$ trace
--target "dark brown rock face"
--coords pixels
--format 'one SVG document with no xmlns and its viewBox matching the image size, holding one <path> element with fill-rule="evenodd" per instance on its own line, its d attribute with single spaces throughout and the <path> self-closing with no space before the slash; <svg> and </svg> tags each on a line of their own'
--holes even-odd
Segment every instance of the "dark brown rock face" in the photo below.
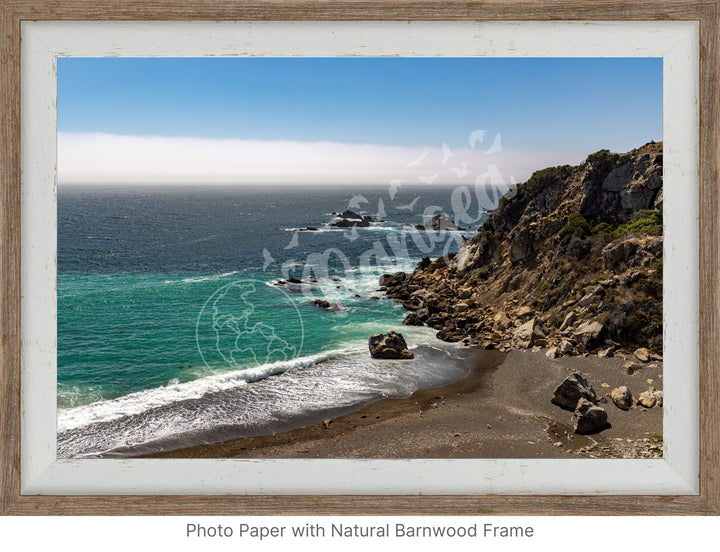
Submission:
<svg viewBox="0 0 720 552">
<path fill-rule="evenodd" d="M 586 215 L 599 216 L 610 214 L 625 221 L 633 213 L 641 210 L 657 208 L 655 204 L 659 198 L 661 202 L 663 153 L 651 149 L 642 155 L 632 156 L 627 154 L 604 160 L 598 159 L 600 164 L 605 160 L 605 165 L 590 174 L 583 184 L 583 195 L 580 212 Z"/>
</svg>

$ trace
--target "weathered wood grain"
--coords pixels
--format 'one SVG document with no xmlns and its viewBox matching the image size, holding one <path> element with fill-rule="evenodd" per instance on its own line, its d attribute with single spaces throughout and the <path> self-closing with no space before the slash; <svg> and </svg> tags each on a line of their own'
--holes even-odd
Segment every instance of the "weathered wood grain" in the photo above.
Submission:
<svg viewBox="0 0 720 552">
<path fill-rule="evenodd" d="M 14 13 L 27 20 L 307 20 L 568 20 L 691 20 L 712 11 L 715 0 L 676 0 L 666 1 L 640 0 L 610 0 L 600 2 L 596 0 L 449 0 L 340 0 L 331 2 L 320 0 L 210 0 L 176 1 L 128 0 L 123 2 L 83 0 L 49 1 L 45 0 L 4 0 Z"/>
<path fill-rule="evenodd" d="M 700 187 L 699 193 L 700 249 L 700 384 L 700 492 L 712 510 L 720 513 L 720 427 L 716 407 L 720 393 L 720 182 L 720 59 L 718 52 L 720 45 L 720 2 L 713 2 L 712 9 L 700 23 Z"/>
<path fill-rule="evenodd" d="M 637 496 L 433 496 L 354 496 L 216 496 L 136 496 L 70 497 L 55 496 L 23 497 L 16 501 L 9 513 L 17 515 L 126 515 L 309 515 L 579 515 L 707 515 L 716 513 L 707 502 L 697 497 Z"/>
<path fill-rule="evenodd" d="M 0 4 L 0 118 L 0 494 L 0 513 L 11 511 L 12 502 L 18 498 L 20 486 L 20 258 L 20 24 L 10 5 Z"/>
<path fill-rule="evenodd" d="M 79 515 L 277 514 L 294 515 L 492 514 L 559 515 L 577 514 L 628 515 L 720 514 L 720 427 L 715 410 L 720 398 L 720 193 L 720 111 L 719 0 L 568 0 L 398 1 L 370 0 L 349 1 L 225 0 L 161 1 L 69 0 L 65 1 L 3 0 L 0 4 L 0 235 L 0 513 L 18 515 L 64 514 Z M 24 20 L 447 20 L 506 20 L 529 21 L 566 20 L 696 20 L 700 22 L 700 306 L 700 496 L 299 496 L 295 497 L 251 496 L 124 496 L 80 497 L 20 495 L 20 46 L 20 22 Z"/>
</svg>

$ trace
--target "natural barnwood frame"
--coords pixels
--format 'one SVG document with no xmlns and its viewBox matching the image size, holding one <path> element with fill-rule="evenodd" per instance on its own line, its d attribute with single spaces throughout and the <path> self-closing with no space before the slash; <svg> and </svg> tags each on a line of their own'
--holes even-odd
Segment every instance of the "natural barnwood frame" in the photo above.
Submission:
<svg viewBox="0 0 720 552">
<path fill-rule="evenodd" d="M 591 0 L 485 1 L 430 0 L 398 1 L 372 0 L 325 2 L 318 0 L 291 1 L 201 0 L 162 0 L 114 2 L 110 0 L 68 0 L 61 2 L 37 0 L 2 0 L 0 12 L 0 274 L 0 513 L 15 515 L 42 514 L 225 514 L 386 514 L 598 514 L 720 514 L 720 427 L 713 406 L 720 398 L 720 314 L 719 263 L 720 161 L 720 78 L 718 48 L 720 5 L 719 0 L 613 0 L 601 2 Z M 78 21 L 147 20 L 185 21 L 202 20 L 287 20 L 352 21 L 408 20 L 443 21 L 634 21 L 683 20 L 698 21 L 700 30 L 700 245 L 700 367 L 700 495 L 686 496 L 298 496 L 292 498 L 275 496 L 29 496 L 20 493 L 20 343 L 20 259 L 21 166 L 20 147 L 20 22 L 36 20 Z"/>
</svg>

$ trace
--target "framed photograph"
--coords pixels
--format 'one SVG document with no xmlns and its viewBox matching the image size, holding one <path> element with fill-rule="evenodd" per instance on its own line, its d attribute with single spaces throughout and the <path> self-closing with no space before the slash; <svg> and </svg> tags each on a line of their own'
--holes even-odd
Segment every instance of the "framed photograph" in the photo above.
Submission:
<svg viewBox="0 0 720 552">
<path fill-rule="evenodd" d="M 143 2 L 128 7 L 110 2 L 9 0 L 2 5 L 2 133 L 0 143 L 0 300 L 2 323 L 0 390 L 0 510 L 4 514 L 599 514 L 718 514 L 718 340 L 718 25 L 720 5 L 715 1 L 626 2 L 263 2 Z"/>
</svg>

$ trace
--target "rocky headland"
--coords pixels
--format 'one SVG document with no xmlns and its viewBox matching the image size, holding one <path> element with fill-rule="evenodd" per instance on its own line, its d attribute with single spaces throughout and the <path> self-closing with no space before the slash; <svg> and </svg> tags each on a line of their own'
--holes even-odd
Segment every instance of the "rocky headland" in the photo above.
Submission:
<svg viewBox="0 0 720 552">
<path fill-rule="evenodd" d="M 410 309 L 405 325 L 426 325 L 438 330 L 437 337 L 446 341 L 462 341 L 489 349 L 548 348 L 549 357 L 594 354 L 602 356 L 631 355 L 638 349 L 647 360 L 662 360 L 662 275 L 663 265 L 662 208 L 663 200 L 662 143 L 650 143 L 622 155 L 603 150 L 591 155 L 579 166 L 559 166 L 536 171 L 529 180 L 505 195 L 475 236 L 464 242 L 457 253 L 434 260 L 423 259 L 412 273 L 385 274 L 380 281 L 388 296 Z"/>
</svg>

